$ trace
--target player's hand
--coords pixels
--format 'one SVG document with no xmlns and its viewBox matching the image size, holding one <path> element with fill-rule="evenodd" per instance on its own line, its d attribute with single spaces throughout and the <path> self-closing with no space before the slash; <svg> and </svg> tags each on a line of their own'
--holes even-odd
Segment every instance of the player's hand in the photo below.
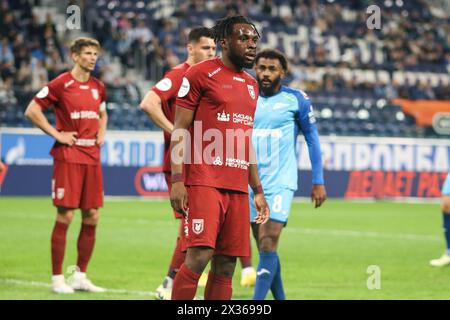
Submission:
<svg viewBox="0 0 450 320">
<path fill-rule="evenodd" d="M 100 131 L 97 136 L 96 142 L 97 146 L 102 146 L 104 143 L 105 138 L 105 134 L 104 133 L 100 133 Z"/>
<path fill-rule="evenodd" d="M 59 143 L 66 145 L 71 146 L 76 142 L 77 138 L 77 132 L 67 132 L 61 131 L 63 132 L 60 132 L 56 139 Z"/>
<path fill-rule="evenodd" d="M 311 201 L 315 203 L 315 208 L 317 208 L 321 206 L 324 201 L 325 203 L 326 198 L 327 198 L 326 194 L 325 187 L 324 185 L 313 185 L 311 193 Z"/>
<path fill-rule="evenodd" d="M 257 213 L 257 215 L 253 222 L 254 222 L 258 224 L 263 224 L 267 222 L 269 218 L 270 212 L 269 207 L 266 201 L 265 197 L 263 193 L 259 193 L 259 194 L 254 195 L 254 202 Z"/>
<path fill-rule="evenodd" d="M 172 186 L 170 196 L 170 200 L 172 208 L 176 211 L 184 214 L 188 214 L 189 209 L 188 204 L 188 194 L 185 186 L 183 182 L 179 182 L 172 184 Z"/>
</svg>

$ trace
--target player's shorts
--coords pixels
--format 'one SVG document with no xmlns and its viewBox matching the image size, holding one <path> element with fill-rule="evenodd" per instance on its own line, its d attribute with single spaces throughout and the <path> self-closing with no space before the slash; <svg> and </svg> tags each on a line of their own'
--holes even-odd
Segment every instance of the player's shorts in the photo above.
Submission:
<svg viewBox="0 0 450 320">
<path fill-rule="evenodd" d="M 185 250 L 190 247 L 201 246 L 207 246 L 215 249 L 214 254 L 220 254 L 230 256 L 249 256 L 250 252 L 249 248 L 250 244 L 250 224 L 248 218 L 249 213 L 248 198 L 248 194 L 230 190 L 218 189 L 213 187 L 201 186 L 187 186 L 189 211 L 184 220 L 184 226 L 185 240 L 183 244 L 183 249 Z"/>
<path fill-rule="evenodd" d="M 163 173 L 165 174 L 165 180 L 168 188 L 169 194 L 170 196 L 171 188 L 171 174 L 167 173 Z M 180 219 L 183 218 L 183 214 L 178 212 L 174 210 L 173 211 L 174 216 L 176 219 Z"/>
<path fill-rule="evenodd" d="M 447 175 L 447 176 L 442 188 L 442 195 L 445 196 L 450 196 L 450 171 Z"/>
<path fill-rule="evenodd" d="M 54 206 L 58 207 L 88 209 L 93 209 L 103 207 L 103 182 L 101 165 L 89 165 L 85 164 L 69 163 L 54 160 L 52 184 L 52 197 Z"/>
<path fill-rule="evenodd" d="M 265 191 L 265 197 L 270 209 L 270 220 L 282 223 L 287 224 L 288 219 L 294 194 L 294 191 L 286 188 L 277 189 Z M 257 215 L 256 209 L 254 205 L 254 195 L 252 190 L 250 188 L 249 193 L 250 215 L 250 221 L 253 222 Z"/>
</svg>

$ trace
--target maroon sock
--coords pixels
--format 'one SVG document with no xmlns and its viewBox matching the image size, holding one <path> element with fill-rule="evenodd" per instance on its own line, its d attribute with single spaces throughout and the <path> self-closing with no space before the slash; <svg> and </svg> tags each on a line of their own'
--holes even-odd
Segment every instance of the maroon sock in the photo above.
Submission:
<svg viewBox="0 0 450 320">
<path fill-rule="evenodd" d="M 206 286 L 204 294 L 204 300 L 231 300 L 232 294 L 232 278 L 230 277 L 220 276 L 215 274 L 210 271 L 208 276 L 208 280 Z"/>
<path fill-rule="evenodd" d="M 167 276 L 173 279 L 174 279 L 176 274 L 179 270 L 185 259 L 186 253 L 182 251 L 181 240 L 180 236 L 178 236 L 177 239 L 176 246 L 174 250 L 172 258 Z"/>
<path fill-rule="evenodd" d="M 251 244 L 250 242 L 249 249 L 249 256 L 244 256 L 240 257 L 240 260 L 242 269 L 244 268 L 251 267 L 252 265 L 252 259 L 251 248 Z"/>
<path fill-rule="evenodd" d="M 172 290 L 172 300 L 193 300 L 195 296 L 199 279 L 202 274 L 198 274 L 191 270 L 183 263 L 175 277 Z"/>
<path fill-rule="evenodd" d="M 62 269 L 63 261 L 65 252 L 66 242 L 66 236 L 69 225 L 58 221 L 56 221 L 52 232 L 51 243 L 51 251 L 52 267 L 52 271 L 53 275 L 59 275 L 63 274 Z"/>
<path fill-rule="evenodd" d="M 93 250 L 95 242 L 95 237 L 96 225 L 82 224 L 77 243 L 78 253 L 77 265 L 81 272 L 86 272 L 87 266 L 91 257 Z"/>
</svg>

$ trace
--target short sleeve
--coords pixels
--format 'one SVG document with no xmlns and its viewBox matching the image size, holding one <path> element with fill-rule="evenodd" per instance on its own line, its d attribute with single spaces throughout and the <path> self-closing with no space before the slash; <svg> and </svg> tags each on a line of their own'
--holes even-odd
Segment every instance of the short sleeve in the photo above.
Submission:
<svg viewBox="0 0 450 320">
<path fill-rule="evenodd" d="M 100 110 L 101 112 L 106 111 L 106 89 L 104 84 L 102 83 L 100 83 L 100 93 L 101 99 Z"/>
<path fill-rule="evenodd" d="M 176 98 L 182 82 L 183 76 L 185 72 L 181 69 L 177 70 L 172 70 L 165 75 L 163 79 L 162 79 L 154 86 L 150 89 L 153 91 L 159 96 L 162 101 L 168 101 L 172 99 Z"/>
<path fill-rule="evenodd" d="M 176 101 L 176 105 L 182 107 L 192 110 L 196 110 L 202 95 L 202 85 L 201 87 L 202 74 L 201 70 L 196 66 L 189 69 L 185 74 L 182 80 L 181 85 L 179 89 Z"/>
<path fill-rule="evenodd" d="M 33 99 L 36 103 L 40 105 L 43 110 L 47 109 L 58 101 L 57 86 L 57 79 L 51 81 L 39 91 Z"/>
</svg>

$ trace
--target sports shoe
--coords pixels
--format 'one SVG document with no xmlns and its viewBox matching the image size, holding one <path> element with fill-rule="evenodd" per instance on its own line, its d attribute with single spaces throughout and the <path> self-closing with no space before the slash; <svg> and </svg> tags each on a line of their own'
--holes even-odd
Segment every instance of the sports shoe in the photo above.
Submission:
<svg viewBox="0 0 450 320">
<path fill-rule="evenodd" d="M 241 280 L 240 282 L 241 286 L 246 287 L 250 287 L 255 285 L 257 275 L 255 269 L 252 267 L 247 267 L 243 269 L 242 268 L 241 276 Z"/>
<path fill-rule="evenodd" d="M 156 292 L 155 299 L 160 300 L 171 300 L 171 295 L 173 283 L 173 279 L 167 276 L 166 277 L 163 282 L 156 290 Z"/>
<path fill-rule="evenodd" d="M 52 292 L 60 294 L 72 294 L 75 292 L 74 291 L 70 286 L 66 284 L 64 277 L 64 275 L 55 275 L 53 276 L 52 277 Z"/>
<path fill-rule="evenodd" d="M 73 276 L 72 282 L 70 284 L 71 288 L 75 290 L 82 291 L 97 293 L 101 293 L 106 291 L 106 289 L 99 287 L 95 285 L 87 278 L 86 273 L 79 272 L 75 272 Z"/>
<path fill-rule="evenodd" d="M 450 264 L 450 255 L 449 255 L 446 253 L 444 253 L 440 258 L 431 260 L 430 263 L 431 266 L 436 267 L 442 267 Z"/>
<path fill-rule="evenodd" d="M 199 279 L 198 283 L 198 287 L 205 287 L 208 279 L 208 274 L 206 273 L 202 273 L 201 277 Z"/>
</svg>

